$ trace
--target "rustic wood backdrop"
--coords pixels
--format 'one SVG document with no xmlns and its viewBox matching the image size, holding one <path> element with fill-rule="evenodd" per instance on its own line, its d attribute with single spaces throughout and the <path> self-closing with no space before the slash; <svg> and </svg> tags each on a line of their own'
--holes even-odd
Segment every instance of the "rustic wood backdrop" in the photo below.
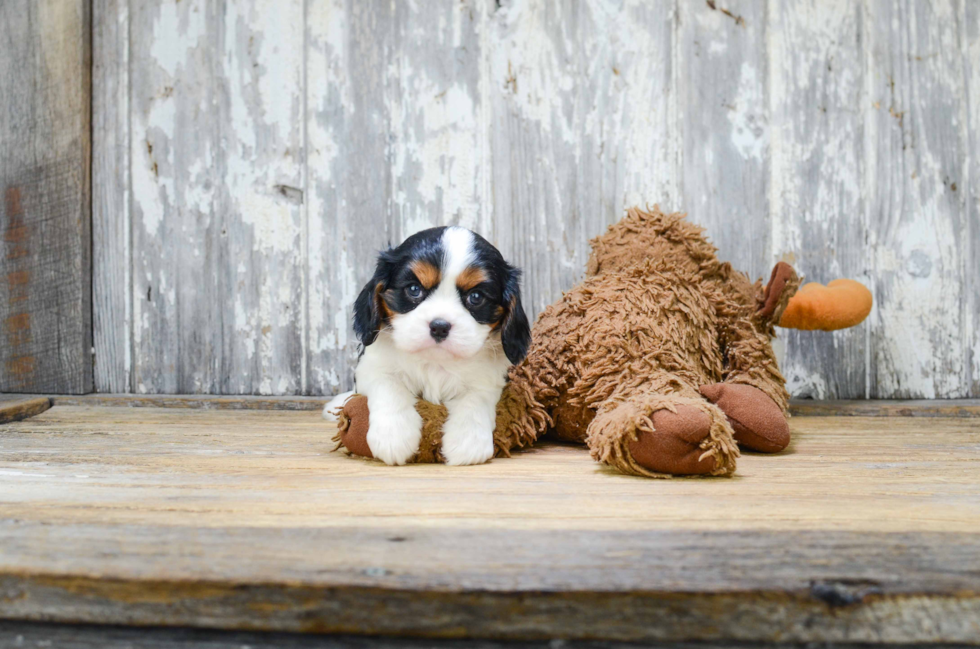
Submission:
<svg viewBox="0 0 980 649">
<path fill-rule="evenodd" d="M 756 278 L 784 258 L 813 281 L 852 277 L 871 287 L 877 304 L 867 323 L 846 332 L 787 334 L 784 370 L 796 397 L 980 397 L 980 198 L 980 90 L 980 3 L 968 1 L 598 0 L 94 0 L 93 187 L 95 386 L 110 392 L 327 394 L 350 387 L 355 347 L 349 309 L 378 249 L 424 227 L 455 222 L 479 230 L 526 272 L 526 302 L 535 314 L 581 278 L 590 240 L 632 204 L 657 203 L 706 226 L 722 257 Z"/>
<path fill-rule="evenodd" d="M 0 0 L 0 392 L 87 392 L 92 389 L 91 174 L 91 11 L 84 0 Z"/>
</svg>

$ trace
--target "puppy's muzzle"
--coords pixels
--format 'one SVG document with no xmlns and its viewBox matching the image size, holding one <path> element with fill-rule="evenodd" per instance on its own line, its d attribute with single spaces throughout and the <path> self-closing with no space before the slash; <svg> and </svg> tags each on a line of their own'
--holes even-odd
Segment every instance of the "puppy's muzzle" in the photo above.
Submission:
<svg viewBox="0 0 980 649">
<path fill-rule="evenodd" d="M 437 319 L 430 322 L 430 335 L 438 344 L 445 340 L 448 336 L 452 326 L 448 321 L 441 319 Z"/>
</svg>

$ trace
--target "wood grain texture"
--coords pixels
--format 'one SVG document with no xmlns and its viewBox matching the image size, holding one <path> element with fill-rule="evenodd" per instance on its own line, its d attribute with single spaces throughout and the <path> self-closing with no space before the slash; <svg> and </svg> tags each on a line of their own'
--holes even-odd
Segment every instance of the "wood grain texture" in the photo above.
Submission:
<svg viewBox="0 0 980 649">
<path fill-rule="evenodd" d="M 889 417 L 980 417 L 980 399 L 924 400 L 869 400 L 865 399 L 853 400 L 821 401 L 798 399 L 792 399 L 790 405 L 791 416 L 836 416 Z M 75 397 L 76 400 L 88 397 Z"/>
<path fill-rule="evenodd" d="M 0 621 L 0 649 L 45 649 L 49 647 L 72 649 L 457 649 L 555 649 L 556 645 L 564 649 L 636 649 L 636 644 L 612 641 L 570 640 L 505 641 L 469 638 L 460 640 L 377 636 L 367 637 L 346 635 L 338 636 L 309 635 L 203 630 L 199 629 L 131 628 L 91 625 L 66 625 Z M 715 643 L 692 642 L 658 643 L 656 649 L 741 649 L 744 645 L 736 641 L 722 641 Z M 797 649 L 798 644 L 768 644 L 767 649 Z M 834 644 L 835 649 L 866 649 L 866 645 Z M 936 645 L 902 644 L 901 649 L 924 649 Z M 899 645 L 877 645 L 884 647 Z"/>
<path fill-rule="evenodd" d="M 23 420 L 48 410 L 51 406 L 51 400 L 47 398 L 32 398 L 30 399 L 4 400 L 0 401 L 0 424 Z"/>
<path fill-rule="evenodd" d="M 110 394 L 95 393 L 86 395 L 58 395 L 51 398 L 57 405 L 141 408 L 145 407 L 158 408 L 241 410 L 288 410 L 321 411 L 328 401 L 329 397 L 289 396 L 270 396 L 242 395 L 228 396 L 206 395 L 156 395 Z M 980 401 L 976 409 L 980 414 Z M 4 397 L 0 394 L 0 403 Z"/>
<path fill-rule="evenodd" d="M 92 140 L 92 247 L 95 252 L 92 261 L 92 286 L 94 349 L 94 388 L 97 392 L 131 392 L 132 344 L 132 283 L 130 155 L 129 102 L 130 83 L 129 46 L 130 38 L 128 0 L 93 0 L 92 5 L 93 78 L 92 83 L 93 133 L 97 134 Z"/>
<path fill-rule="evenodd" d="M 678 128 L 683 132 L 680 208 L 689 213 L 691 220 L 706 227 L 709 238 L 719 247 L 719 257 L 754 279 L 768 275 L 772 268 L 771 218 L 769 200 L 770 145 L 769 86 L 769 65 L 766 48 L 767 26 L 765 0 L 749 0 L 738 3 L 682 2 L 677 4 L 678 92 Z"/>
<path fill-rule="evenodd" d="M 871 199 L 869 219 L 870 247 L 874 264 L 876 306 L 872 316 L 876 321 L 871 338 L 871 397 L 923 398 L 964 396 L 968 390 L 963 318 L 965 245 L 966 223 L 965 198 L 961 186 L 968 177 L 965 133 L 967 126 L 959 2 L 930 2 L 869 2 L 867 18 L 868 78 L 871 100 L 866 121 L 871 145 L 866 149 Z"/>
<path fill-rule="evenodd" d="M 773 255 L 792 264 L 807 281 L 826 283 L 837 278 L 851 278 L 872 286 L 872 276 L 866 250 L 865 198 L 862 192 L 864 137 L 864 58 L 862 44 L 862 11 L 860 3 L 791 2 L 769 2 L 769 21 L 771 180 Z M 835 332 L 779 331 L 787 340 L 787 357 L 781 368 L 792 395 L 820 399 L 868 396 L 866 344 L 867 324 Z"/>
<path fill-rule="evenodd" d="M 966 345 L 967 361 L 970 372 L 965 392 L 973 396 L 980 396 L 980 320 L 977 316 L 980 312 L 980 157 L 976 153 L 980 148 L 980 5 L 973 2 L 964 2 L 964 15 L 961 28 L 965 70 L 968 114 L 967 118 L 970 156 L 968 184 L 964 192 L 966 203 L 965 241 L 966 249 L 964 276 L 965 280 L 965 298 L 962 302 L 963 319 L 966 329 Z"/>
<path fill-rule="evenodd" d="M 227 396 L 205 395 L 146 395 L 93 393 L 85 395 L 58 395 L 51 397 L 52 404 L 68 406 L 105 406 L 109 407 L 244 410 L 299 410 L 320 411 L 328 401 L 328 397 L 292 396 L 263 396 L 245 395 Z M 823 401 L 804 399 L 793 399 L 790 403 L 790 415 L 795 416 L 927 417 L 980 417 L 980 399 L 940 400 L 841 400 Z M 31 396 L 19 394 L 0 394 L 0 402 L 18 400 Z"/>
<path fill-rule="evenodd" d="M 872 287 L 878 305 L 867 322 L 852 331 L 788 333 L 785 371 L 795 395 L 814 398 L 960 398 L 980 396 L 978 207 L 975 151 L 977 138 L 976 8 L 970 2 L 699 2 L 579 0 L 425 3 L 337 0 L 244 3 L 97 0 L 98 79 L 96 231 L 102 248 L 112 249 L 95 269 L 98 388 L 153 393 L 330 394 L 350 388 L 357 344 L 350 326 L 351 304 L 371 272 L 376 251 L 424 227 L 456 222 L 479 230 L 525 271 L 525 303 L 533 316 L 581 278 L 590 240 L 635 203 L 688 211 L 720 248 L 720 256 L 754 277 L 767 276 L 775 260 L 788 259 L 813 281 L 852 277 Z M 132 229 L 133 250 L 125 252 L 125 226 Z M 128 157 L 108 155 L 129 141 Z M 122 53 L 125 28 L 131 59 Z"/>
<path fill-rule="evenodd" d="M 11 0 L 0 5 L 0 77 L 2 84 L 0 107 L 0 252 L 0 391 L 88 393 L 92 386 L 91 232 L 90 223 L 91 90 L 90 5 L 82 0 Z"/>
<path fill-rule="evenodd" d="M 627 2 L 621 3 L 557 1 L 500 3 L 489 26 L 490 56 L 488 88 L 492 104 L 493 204 L 496 241 L 505 256 L 524 269 L 524 304 L 534 316 L 582 278 L 589 253 L 588 241 L 621 217 L 624 204 L 661 202 L 666 210 L 676 204 L 676 139 L 672 134 L 672 6 L 666 2 Z"/>
<path fill-rule="evenodd" d="M 134 3 L 129 8 L 133 31 L 142 37 L 130 40 L 134 68 L 141 71 L 131 84 L 131 170 L 133 190 L 133 385 L 135 392 L 302 393 L 305 256 L 303 252 L 303 194 L 305 165 L 303 139 L 303 2 L 201 2 Z"/>
<path fill-rule="evenodd" d="M 975 470 L 980 430 L 968 419 L 794 418 L 791 450 L 778 456 L 745 455 L 736 479 L 651 481 L 604 471 L 580 448 L 551 445 L 464 471 L 430 464 L 393 468 L 331 452 L 330 431 L 316 413 L 57 407 L 0 430 L 3 515 L 0 531 L 0 618 L 10 619 L 272 630 L 514 638 L 585 637 L 630 640 L 977 642 L 980 605 L 976 584 L 980 546 L 980 491 Z"/>
</svg>

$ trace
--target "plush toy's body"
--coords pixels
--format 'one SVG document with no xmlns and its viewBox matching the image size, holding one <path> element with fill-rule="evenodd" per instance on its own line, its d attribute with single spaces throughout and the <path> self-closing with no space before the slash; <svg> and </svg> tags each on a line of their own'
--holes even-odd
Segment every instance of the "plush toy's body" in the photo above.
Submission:
<svg viewBox="0 0 980 649">
<path fill-rule="evenodd" d="M 731 475 L 739 453 L 736 440 L 752 449 L 770 452 L 783 449 L 790 439 L 785 417 L 788 396 L 770 344 L 774 326 L 800 283 L 794 271 L 780 263 L 766 288 L 717 260 L 715 248 L 702 236 L 702 229 L 686 221 L 682 215 L 635 209 L 594 241 L 585 279 L 542 313 L 533 328 L 532 344 L 527 359 L 513 368 L 499 405 L 495 442 L 498 456 L 532 443 L 546 434 L 587 445 L 595 459 L 631 474 L 652 476 L 705 474 Z M 338 440 L 355 454 L 370 455 L 359 439 L 367 432 L 367 400 L 354 398 L 347 403 Z M 419 409 L 427 423 L 419 461 L 438 461 L 440 407 L 420 401 Z"/>
</svg>

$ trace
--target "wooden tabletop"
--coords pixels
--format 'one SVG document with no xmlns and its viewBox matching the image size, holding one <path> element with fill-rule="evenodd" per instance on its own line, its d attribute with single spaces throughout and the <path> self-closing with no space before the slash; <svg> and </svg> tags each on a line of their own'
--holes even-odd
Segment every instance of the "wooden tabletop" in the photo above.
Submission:
<svg viewBox="0 0 980 649">
<path fill-rule="evenodd" d="M 180 625 L 238 629 L 522 638 L 556 637 L 649 640 L 980 642 L 980 419 L 968 417 L 793 417 L 793 445 L 777 456 L 745 454 L 734 478 L 653 480 L 620 475 L 594 463 L 581 447 L 548 444 L 486 465 L 461 469 L 429 464 L 394 468 L 332 452 L 331 429 L 316 412 L 67 406 L 57 405 L 30 419 L 0 426 L 0 618 L 135 625 Z"/>
</svg>

